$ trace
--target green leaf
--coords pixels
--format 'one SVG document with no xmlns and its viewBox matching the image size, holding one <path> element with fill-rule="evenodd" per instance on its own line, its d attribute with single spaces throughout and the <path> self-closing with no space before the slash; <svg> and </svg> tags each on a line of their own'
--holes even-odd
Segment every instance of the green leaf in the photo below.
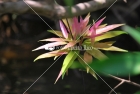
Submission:
<svg viewBox="0 0 140 94">
<path fill-rule="evenodd" d="M 136 30 L 140 32 L 140 27 L 136 27 Z"/>
<path fill-rule="evenodd" d="M 111 38 L 115 37 L 122 34 L 128 34 L 126 32 L 122 31 L 111 31 L 104 33 L 104 34 L 99 36 L 95 38 L 95 41 L 99 41 L 104 39 Z"/>
<path fill-rule="evenodd" d="M 98 79 L 95 72 L 89 67 L 87 62 L 86 62 L 82 59 L 82 55 L 81 57 L 80 55 L 78 59 L 79 61 L 87 71 L 88 74 L 88 71 L 91 75 L 92 73 L 92 76 L 96 78 L 97 79 Z"/>
<path fill-rule="evenodd" d="M 35 63 L 35 61 L 40 59 L 52 57 L 57 56 L 58 56 L 68 53 L 64 50 L 59 51 L 61 50 L 56 50 L 54 51 L 53 51 L 39 55 L 34 61 Z"/>
<path fill-rule="evenodd" d="M 133 52 L 129 53 L 128 53 L 116 55 L 111 55 L 113 56 L 109 59 L 107 59 L 103 61 L 92 61 L 94 62 L 90 64 L 90 67 L 94 69 L 96 71 L 100 73 L 110 74 L 115 75 L 118 73 L 118 75 L 122 76 L 126 76 L 130 73 L 131 75 L 135 75 L 140 74 L 140 52 L 132 53 Z"/>
<path fill-rule="evenodd" d="M 85 69 L 82 64 L 78 61 L 75 60 L 70 67 L 72 69 Z"/>
<path fill-rule="evenodd" d="M 85 50 L 94 57 L 99 60 L 102 60 L 108 58 L 108 57 L 99 50 L 95 48 L 91 49 L 93 50 Z"/>
<path fill-rule="evenodd" d="M 33 61 L 35 62 L 37 60 L 45 58 L 53 57 L 57 55 L 57 53 L 45 53 L 40 55 Z"/>
<path fill-rule="evenodd" d="M 128 51 L 114 46 L 110 46 L 112 47 L 104 48 L 100 48 L 98 49 L 109 51 L 117 51 L 124 52 L 128 52 Z"/>
<path fill-rule="evenodd" d="M 62 72 L 64 73 L 62 74 L 62 79 L 64 76 L 65 73 L 72 64 L 77 57 L 77 54 L 79 53 L 79 51 L 72 51 L 66 56 L 66 58 L 64 59 L 63 66 L 62 66 Z M 77 54 L 76 54 L 77 53 Z M 64 71 L 64 72 L 63 71 Z"/>
<path fill-rule="evenodd" d="M 92 69 L 99 73 L 104 74 L 102 73 L 108 74 L 124 76 L 128 76 L 129 72 L 132 75 L 136 75 L 140 74 L 140 52 L 128 52 L 128 53 L 113 55 L 108 56 L 111 58 L 101 61 L 94 60 L 91 64 L 88 64 Z M 79 63 L 77 60 L 76 62 L 74 62 L 72 66 L 74 66 L 74 68 L 78 68 L 83 69 L 84 66 L 85 69 L 87 65 L 83 65 L 83 67 Z"/>
<path fill-rule="evenodd" d="M 62 78 L 63 78 L 65 74 L 68 69 L 72 64 L 77 57 L 77 54 L 75 54 L 80 52 L 78 51 L 70 51 L 64 60 L 61 70 L 55 82 L 55 84 L 62 74 Z"/>
<path fill-rule="evenodd" d="M 133 28 L 128 26 L 123 26 L 123 30 L 124 30 L 130 34 L 139 44 L 140 42 L 140 32 Z"/>
</svg>

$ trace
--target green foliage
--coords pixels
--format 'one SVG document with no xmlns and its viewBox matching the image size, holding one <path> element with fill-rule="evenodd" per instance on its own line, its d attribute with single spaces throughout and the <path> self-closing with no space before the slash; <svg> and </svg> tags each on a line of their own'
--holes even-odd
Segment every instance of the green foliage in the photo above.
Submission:
<svg viewBox="0 0 140 94">
<path fill-rule="evenodd" d="M 102 61 L 95 60 L 90 64 L 88 64 L 90 67 L 91 68 L 97 72 L 103 74 L 110 74 L 115 75 L 126 76 L 130 73 L 132 75 L 136 75 L 140 74 L 140 52 L 127 52 L 129 53 L 125 53 L 116 55 L 111 55 L 108 57 L 110 58 Z M 77 62 L 74 62 L 72 66 L 70 67 L 74 69 L 75 68 L 81 68 L 83 69 L 84 67 L 83 65 L 83 68 L 81 63 L 80 65 L 80 63 L 76 61 Z"/>
<path fill-rule="evenodd" d="M 75 53 L 76 52 L 74 51 L 70 51 L 64 60 L 62 68 L 62 78 L 63 78 L 65 73 L 72 64 L 77 57 L 77 54 L 75 54 L 78 53 L 80 52 L 78 51 Z"/>
<path fill-rule="evenodd" d="M 140 32 L 138 31 L 139 29 L 138 30 L 128 26 L 125 26 L 124 25 L 123 30 L 127 32 L 139 43 L 140 43 Z"/>
<path fill-rule="evenodd" d="M 136 30 L 140 32 L 140 27 L 136 27 Z"/>
<path fill-rule="evenodd" d="M 79 51 L 71 51 L 67 54 L 66 58 L 64 60 L 61 70 L 56 80 L 55 83 L 57 82 L 57 81 L 60 77 L 62 75 L 62 80 L 64 78 L 65 73 L 66 73 L 69 67 L 72 65 L 75 59 L 77 58 L 77 54 L 76 53 L 79 53 Z M 75 52 L 76 52 L 76 53 Z"/>
</svg>

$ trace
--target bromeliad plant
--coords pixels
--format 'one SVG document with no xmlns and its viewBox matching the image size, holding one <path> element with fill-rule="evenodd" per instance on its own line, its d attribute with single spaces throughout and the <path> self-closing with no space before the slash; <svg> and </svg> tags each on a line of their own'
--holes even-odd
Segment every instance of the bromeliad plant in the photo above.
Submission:
<svg viewBox="0 0 140 94">
<path fill-rule="evenodd" d="M 99 50 L 114 51 L 119 51 L 128 52 L 125 50 L 121 49 L 114 46 L 112 46 L 115 41 L 102 42 L 102 40 L 109 38 L 110 38 L 126 33 L 122 31 L 115 31 L 107 32 L 115 28 L 122 26 L 124 24 L 115 24 L 106 26 L 108 24 L 100 25 L 105 18 L 105 17 L 95 23 L 93 20 L 93 25 L 87 23 L 89 23 L 90 14 L 89 14 L 83 19 L 81 16 L 79 20 L 78 17 L 76 17 L 68 19 L 63 19 L 59 21 L 60 25 L 61 31 L 51 30 L 48 31 L 58 36 L 60 38 L 52 38 L 41 40 L 42 41 L 47 41 L 52 42 L 47 44 L 46 44 L 35 49 L 33 51 L 44 49 L 51 47 L 60 46 L 64 46 L 60 49 L 58 49 L 41 55 L 36 58 L 35 61 L 39 59 L 53 57 L 55 59 L 59 56 L 66 54 L 61 70 L 56 80 L 56 83 L 60 76 L 64 77 L 65 74 L 74 62 L 76 60 L 78 60 L 84 67 L 87 71 L 88 72 L 92 74 L 95 78 L 97 78 L 94 72 L 94 71 L 91 70 L 87 64 L 91 63 L 93 60 L 94 59 L 102 60 L 107 58 L 107 56 Z M 93 48 L 91 49 L 71 49 L 74 47 L 76 48 L 80 47 Z M 77 46 L 79 47 L 76 47 Z"/>
</svg>

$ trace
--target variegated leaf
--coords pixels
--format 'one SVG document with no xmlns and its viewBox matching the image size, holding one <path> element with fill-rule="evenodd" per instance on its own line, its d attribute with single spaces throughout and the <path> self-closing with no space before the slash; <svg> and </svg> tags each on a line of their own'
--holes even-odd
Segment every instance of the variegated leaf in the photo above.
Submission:
<svg viewBox="0 0 140 94">
<path fill-rule="evenodd" d="M 106 39 L 115 37 L 122 34 L 128 34 L 126 32 L 122 31 L 111 31 L 107 32 L 99 36 L 95 37 L 95 41 L 100 41 Z"/>
<path fill-rule="evenodd" d="M 128 52 L 128 51 L 114 46 L 112 46 L 108 48 L 101 48 L 101 50 L 112 51 L 117 51 L 124 52 Z"/>
<path fill-rule="evenodd" d="M 39 47 L 31 51 L 34 51 L 42 49 L 48 49 L 49 47 L 53 47 L 61 45 L 68 44 L 65 42 L 52 42 L 54 43 L 49 43 Z"/>
<path fill-rule="evenodd" d="M 55 51 L 49 52 L 41 55 L 37 57 L 34 61 L 35 63 L 35 61 L 40 59 L 52 57 L 57 56 L 58 56 L 68 53 L 64 51 L 59 52 L 61 51 L 57 50 Z"/>
<path fill-rule="evenodd" d="M 108 59 L 106 58 L 108 57 L 99 50 L 95 48 L 91 50 L 87 50 L 87 52 L 97 59 L 100 60 Z"/>
<path fill-rule="evenodd" d="M 96 30 L 96 34 L 101 34 L 111 30 L 121 26 L 125 24 L 115 24 L 113 25 L 109 25 L 103 28 L 100 28 Z"/>
<path fill-rule="evenodd" d="M 60 38 L 51 38 L 47 39 L 39 40 L 41 41 L 53 41 L 51 42 L 56 41 L 60 41 L 58 42 L 62 41 L 60 42 L 65 41 L 66 41 L 66 39 Z"/>
</svg>

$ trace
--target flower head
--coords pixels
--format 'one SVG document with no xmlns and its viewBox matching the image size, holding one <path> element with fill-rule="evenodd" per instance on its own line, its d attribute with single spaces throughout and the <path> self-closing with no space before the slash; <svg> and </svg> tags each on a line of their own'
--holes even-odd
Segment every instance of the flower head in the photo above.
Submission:
<svg viewBox="0 0 140 94">
<path fill-rule="evenodd" d="M 64 60 L 61 70 L 56 80 L 56 81 L 60 78 L 61 74 L 63 78 L 65 74 L 68 69 L 70 68 L 74 61 L 78 59 L 78 60 L 87 70 L 87 72 L 89 72 L 96 78 L 97 78 L 95 74 L 88 66 L 83 63 L 79 57 L 80 55 L 84 60 L 84 61 L 88 63 L 92 63 L 93 57 L 99 60 L 102 60 L 107 58 L 107 56 L 99 50 L 114 51 L 121 51 L 126 52 L 126 50 L 121 49 L 111 45 L 115 42 L 114 41 L 102 42 L 101 40 L 114 37 L 124 33 L 126 32 L 120 31 L 115 31 L 107 32 L 118 27 L 122 26 L 124 24 L 117 24 L 109 25 L 107 26 L 106 24 L 102 25 L 101 24 L 105 18 L 105 17 L 94 23 L 93 21 L 93 25 L 87 23 L 89 23 L 90 14 L 89 14 L 83 19 L 81 16 L 79 20 L 78 17 L 76 17 L 68 19 L 63 19 L 59 21 L 61 31 L 56 31 L 50 30 L 48 31 L 58 36 L 60 38 L 52 38 L 41 40 L 42 41 L 47 41 L 52 42 L 47 44 L 46 44 L 35 49 L 34 51 L 37 50 L 49 48 L 49 47 L 62 46 L 60 49 L 55 49 L 57 50 L 53 51 L 43 54 L 39 56 L 34 60 L 36 60 L 44 58 L 55 57 L 55 59 L 59 56 L 64 55 L 62 54 L 67 54 L 65 59 Z M 81 50 L 77 49 L 78 50 L 72 49 L 69 48 L 76 47 L 76 46 L 85 47 L 89 47 L 93 49 L 85 49 Z M 82 54 L 80 53 L 81 51 L 85 53 Z"/>
</svg>

